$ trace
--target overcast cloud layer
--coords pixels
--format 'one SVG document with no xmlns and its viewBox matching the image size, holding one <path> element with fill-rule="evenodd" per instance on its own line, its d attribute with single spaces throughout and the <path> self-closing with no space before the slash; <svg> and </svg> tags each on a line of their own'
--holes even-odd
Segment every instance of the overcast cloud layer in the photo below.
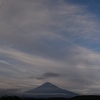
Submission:
<svg viewBox="0 0 100 100">
<path fill-rule="evenodd" d="M 16 90 L 20 89 L 22 91 L 34 88 L 48 81 L 62 88 L 75 92 L 85 94 L 96 94 L 100 93 L 100 73 L 99 75 L 100 67 L 100 39 L 99 41 L 100 34 L 100 30 L 99 15 L 88 10 L 90 5 L 84 5 L 75 3 L 68 0 L 0 0 L 0 57 L 0 85 L 1 91 L 6 89 L 9 90 Z"/>
</svg>

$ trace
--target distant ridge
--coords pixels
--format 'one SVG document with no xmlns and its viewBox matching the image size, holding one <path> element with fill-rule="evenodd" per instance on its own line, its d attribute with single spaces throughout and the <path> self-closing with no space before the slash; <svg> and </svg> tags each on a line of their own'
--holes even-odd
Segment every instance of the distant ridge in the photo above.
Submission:
<svg viewBox="0 0 100 100">
<path fill-rule="evenodd" d="M 27 93 L 31 93 L 35 94 L 33 93 L 38 94 L 42 94 L 40 95 L 45 94 L 46 95 L 51 94 L 55 94 L 64 95 L 70 97 L 76 96 L 79 94 L 72 92 L 62 89 L 55 85 L 49 82 L 47 82 L 38 87 L 34 89 L 32 89 L 28 91 L 25 92 Z"/>
</svg>

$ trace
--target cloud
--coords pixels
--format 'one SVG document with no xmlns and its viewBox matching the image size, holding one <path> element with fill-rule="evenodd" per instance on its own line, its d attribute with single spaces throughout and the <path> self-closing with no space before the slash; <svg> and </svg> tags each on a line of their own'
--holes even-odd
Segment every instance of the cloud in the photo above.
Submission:
<svg viewBox="0 0 100 100">
<path fill-rule="evenodd" d="M 0 89 L 0 93 L 11 93 L 20 91 L 20 89 Z"/>
<path fill-rule="evenodd" d="M 57 77 L 61 75 L 57 73 L 47 72 L 49 73 L 45 73 L 42 75 L 48 78 L 49 77 Z"/>
<path fill-rule="evenodd" d="M 18 96 L 22 95 L 21 92 L 22 94 L 22 90 L 20 89 L 0 89 L 0 96 L 13 95 L 20 95 Z"/>
<path fill-rule="evenodd" d="M 14 47 L 19 48 L 19 49 L 33 54 L 38 55 L 44 56 L 56 59 L 63 59 L 64 54 L 62 49 L 69 45 L 74 45 L 74 42 L 79 41 L 86 40 L 86 38 L 90 40 L 91 37 L 91 41 L 99 37 L 98 31 L 99 27 L 98 29 L 99 24 L 94 21 L 94 15 L 88 12 L 87 13 L 87 8 L 85 6 L 81 6 L 69 3 L 65 3 L 64 0 L 59 0 L 54 3 L 56 3 L 56 7 L 52 1 L 47 0 L 37 1 L 39 0 L 29 1 L 15 1 L 10 0 L 9 2 L 7 1 L 2 1 L 1 12 L 0 23 L 2 23 L 1 26 L 0 39 L 3 43 L 5 42 L 8 44 L 12 44 L 13 46 Z M 58 50 L 54 47 L 57 46 Z M 60 43 L 62 45 L 57 45 Z M 95 30 L 96 32 L 93 31 Z M 52 5 L 52 9 L 51 7 Z"/>
<path fill-rule="evenodd" d="M 88 12 L 87 13 L 86 7 L 72 4 L 70 3 L 65 3 L 64 0 L 61 1 L 61 0 L 56 1 L 56 6 L 50 1 L 43 0 L 41 1 L 36 0 L 32 1 L 15 1 L 10 0 L 9 2 L 7 1 L 2 1 L 1 11 L 0 13 L 3 15 L 0 17 L 1 27 L 1 31 L 0 35 L 1 37 L 0 39 L 4 42 L 11 43 L 9 44 L 17 45 L 18 47 L 30 50 L 32 52 L 34 49 L 34 52 L 38 53 L 42 53 L 44 50 L 48 51 L 50 48 L 47 41 L 46 42 L 45 37 L 49 40 L 50 38 L 50 41 L 56 39 L 63 40 L 65 37 L 66 41 L 69 37 L 69 40 L 73 41 L 73 37 L 78 38 L 76 37 L 84 39 L 89 38 L 90 38 L 93 40 L 94 38 L 98 38 L 98 31 L 99 33 L 98 23 L 97 23 L 93 20 L 95 16 L 92 14 Z M 48 7 L 49 2 L 51 4 L 52 8 L 49 5 Z"/>
<path fill-rule="evenodd" d="M 100 64 L 100 54 L 91 50 L 91 49 L 82 46 L 81 44 L 91 44 L 99 42 L 99 35 L 100 37 L 99 30 L 100 32 L 98 20 L 96 20 L 97 16 L 90 12 L 88 12 L 88 8 L 89 7 L 66 2 L 63 0 L 41 0 L 43 1 L 37 0 L 7 0 L 0 2 L 0 29 L 0 81 L 1 79 L 0 87 L 6 87 L 4 88 L 13 87 L 19 87 L 26 88 L 26 87 L 30 88 L 35 87 L 36 84 L 41 84 L 45 81 L 49 80 L 54 83 L 63 86 L 67 89 L 67 88 L 71 89 L 72 87 L 75 89 L 77 88 L 82 90 L 83 88 L 85 89 L 96 84 L 95 82 L 99 77 L 98 70 L 100 70 L 99 66 Z M 27 77 L 31 75 L 33 77 Z M 63 75 L 58 73 L 63 73 Z"/>
<path fill-rule="evenodd" d="M 53 78 L 54 76 L 54 78 L 62 76 L 61 74 L 50 72 L 46 72 L 48 73 L 45 73 L 39 77 L 36 77 L 36 79 L 41 80 L 49 78 Z M 33 78 L 35 77 L 31 77 L 29 78 Z"/>
<path fill-rule="evenodd" d="M 67 89 L 71 89 L 71 88 L 75 89 L 77 88 L 79 89 L 88 88 L 88 86 L 90 86 L 95 85 L 95 81 L 100 77 L 96 74 L 99 68 L 99 62 L 100 57 L 99 54 L 85 48 L 77 46 L 78 47 L 74 47 L 67 49 L 67 54 L 65 54 L 65 59 L 62 61 L 57 60 L 53 60 L 49 58 L 47 60 L 47 58 L 29 54 L 10 47 L 4 47 L 0 48 L 0 55 L 3 56 L 6 61 L 2 60 L 0 61 L 0 65 L 3 67 L 0 67 L 2 73 L 1 74 L 0 80 L 2 80 L 0 86 L 6 87 L 4 88 L 11 87 L 17 87 L 16 88 L 20 87 L 20 88 L 25 90 L 26 89 L 36 87 L 32 85 L 36 85 L 39 81 L 41 84 L 45 81 L 50 81 L 56 84 L 58 84 L 58 87 L 61 83 L 61 87 L 63 86 Z M 67 86 L 64 85 L 68 82 Z M 65 75 L 60 74 L 58 73 L 62 73 Z M 63 82 L 59 82 L 59 80 L 61 81 Z M 3 72 L 4 70 L 5 72 L 5 73 Z M 98 65 L 95 64 L 97 64 L 98 62 Z M 33 77 L 28 77 L 31 76 Z M 56 77 L 56 81 L 55 79 Z M 34 84 L 33 83 L 34 80 Z M 5 85 L 4 83 L 5 81 Z M 95 65 L 95 68 L 94 66 Z"/>
</svg>

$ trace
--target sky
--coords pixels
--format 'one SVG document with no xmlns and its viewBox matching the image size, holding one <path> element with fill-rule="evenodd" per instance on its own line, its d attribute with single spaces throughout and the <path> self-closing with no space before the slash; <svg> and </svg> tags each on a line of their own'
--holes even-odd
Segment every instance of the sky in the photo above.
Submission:
<svg viewBox="0 0 100 100">
<path fill-rule="evenodd" d="M 74 92 L 82 94 L 100 94 L 100 36 L 100 10 L 99 12 L 100 6 L 100 0 L 0 0 L 0 92 L 13 92 L 24 91 L 32 89 L 46 82 L 50 82 L 64 89 Z"/>
</svg>

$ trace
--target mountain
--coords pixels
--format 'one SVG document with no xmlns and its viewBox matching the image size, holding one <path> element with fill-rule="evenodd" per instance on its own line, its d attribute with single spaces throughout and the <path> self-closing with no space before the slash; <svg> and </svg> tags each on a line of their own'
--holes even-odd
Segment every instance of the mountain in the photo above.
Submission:
<svg viewBox="0 0 100 100">
<path fill-rule="evenodd" d="M 58 96 L 59 95 L 60 96 L 61 95 L 69 97 L 72 97 L 78 95 L 77 93 L 72 92 L 62 89 L 57 86 L 50 83 L 51 82 L 47 82 L 42 85 L 34 89 L 27 91 L 25 92 L 28 93 L 34 94 L 38 94 L 41 95 L 39 94 L 44 95 L 54 95 Z"/>
</svg>

